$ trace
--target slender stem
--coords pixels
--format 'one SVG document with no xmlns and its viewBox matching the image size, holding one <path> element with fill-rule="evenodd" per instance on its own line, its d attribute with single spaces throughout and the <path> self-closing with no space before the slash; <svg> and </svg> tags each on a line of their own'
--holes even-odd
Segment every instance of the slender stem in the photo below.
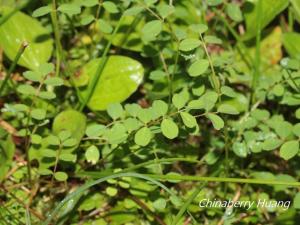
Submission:
<svg viewBox="0 0 300 225">
<path fill-rule="evenodd" d="M 211 72 L 211 79 L 212 85 L 216 92 L 220 95 L 221 91 L 220 90 L 220 82 L 215 72 L 213 64 L 211 57 L 209 53 L 206 45 L 202 35 L 200 33 L 200 38 L 204 49 L 207 56 L 207 60 L 208 59 L 212 74 Z"/>
<path fill-rule="evenodd" d="M 299 93 L 300 93 L 300 88 L 293 77 L 292 76 L 289 70 L 286 70 L 287 73 L 290 79 Z"/>
<path fill-rule="evenodd" d="M 146 174 L 140 174 L 150 177 L 154 179 L 162 180 L 166 180 L 187 181 L 194 181 L 211 182 L 232 183 L 252 184 L 271 185 L 283 185 L 291 187 L 300 187 L 300 182 L 290 182 L 275 180 L 254 179 L 242 178 L 238 178 L 218 177 L 202 177 L 198 176 L 182 175 L 170 175 Z"/>
<path fill-rule="evenodd" d="M 117 33 L 117 31 L 118 31 L 123 19 L 123 17 L 122 15 L 113 33 L 111 38 L 107 44 L 100 60 L 100 63 L 98 67 L 95 75 L 92 81 L 89 83 L 88 88 L 88 92 L 86 97 L 83 101 L 81 105 L 79 110 L 82 111 L 86 105 L 89 101 L 94 92 L 100 78 L 103 71 L 108 58 L 107 55 L 110 49 L 112 42 L 112 41 Z"/>
<path fill-rule="evenodd" d="M 187 210 L 188 207 L 198 195 L 207 183 L 208 182 L 204 182 L 198 187 L 196 189 L 191 195 L 185 202 L 182 206 L 179 211 L 176 215 L 171 225 L 177 225 L 183 215 Z M 220 172 L 217 170 L 211 175 L 214 176 L 216 175 Z"/>
<path fill-rule="evenodd" d="M 33 98 L 30 106 L 28 111 L 26 125 L 26 129 L 25 138 L 26 136 L 25 145 L 25 153 L 27 164 L 28 182 L 31 187 L 32 185 L 31 167 L 29 153 L 29 149 L 31 141 L 30 137 L 28 137 L 30 133 L 31 134 L 32 134 L 29 129 L 30 122 L 32 117 L 31 114 L 32 109 L 36 99 L 39 94 L 40 91 L 43 85 L 46 78 L 45 76 L 39 85 L 36 91 L 36 93 Z"/>
<path fill-rule="evenodd" d="M 62 145 L 60 142 L 59 148 L 56 155 L 55 163 L 52 176 L 51 182 L 53 185 L 54 177 L 55 172 L 56 173 L 59 160 L 59 157 L 61 153 L 62 149 Z"/>
<path fill-rule="evenodd" d="M 254 71 L 252 81 L 252 96 L 251 101 L 254 102 L 255 100 L 255 88 L 256 88 L 260 73 L 259 68 L 260 70 L 260 60 L 261 62 L 260 55 L 260 51 L 261 33 L 261 23 L 262 5 L 262 0 L 258 0 L 257 7 L 257 21 L 256 40 L 256 49 L 255 58 Z"/>
<path fill-rule="evenodd" d="M 28 47 L 28 43 L 27 42 L 23 42 L 20 47 L 15 58 L 8 71 L 0 87 L 0 97 L 2 93 L 2 92 L 4 89 L 7 83 L 19 60 L 22 55 L 27 47 Z"/>
<path fill-rule="evenodd" d="M 292 9 L 292 7 L 289 7 L 288 14 L 288 24 L 289 32 L 293 32 L 294 21 L 294 17 Z"/>
<path fill-rule="evenodd" d="M 168 100 L 168 109 L 169 111 L 171 107 L 172 97 L 172 81 L 171 76 L 168 69 L 165 59 L 161 51 L 159 55 L 159 56 L 166 74 L 167 74 L 168 84 L 169 93 Z"/>
<path fill-rule="evenodd" d="M 90 56 L 92 56 L 92 49 L 93 51 L 96 47 L 96 42 L 94 38 L 95 34 L 96 34 L 97 22 L 99 18 L 101 10 L 103 0 L 99 0 L 97 9 L 95 19 L 92 30 L 90 35 L 91 35 L 92 44 L 91 45 L 90 52 Z"/>
<path fill-rule="evenodd" d="M 219 17 L 229 31 L 236 40 L 237 42 L 237 46 L 240 50 L 242 56 L 245 62 L 249 69 L 250 67 L 251 69 L 251 64 L 254 64 L 254 62 L 246 46 L 238 34 L 228 22 L 218 11 L 219 10 L 214 9 L 213 10 Z M 243 56 L 245 55 L 246 57 Z"/>
<path fill-rule="evenodd" d="M 63 55 L 62 44 L 61 46 L 60 38 L 61 38 L 59 26 L 57 12 L 56 0 L 52 0 L 52 7 L 51 18 L 54 31 L 55 40 L 56 50 L 56 73 L 55 73 L 57 77 L 60 75 L 60 70 L 61 62 Z"/>
</svg>

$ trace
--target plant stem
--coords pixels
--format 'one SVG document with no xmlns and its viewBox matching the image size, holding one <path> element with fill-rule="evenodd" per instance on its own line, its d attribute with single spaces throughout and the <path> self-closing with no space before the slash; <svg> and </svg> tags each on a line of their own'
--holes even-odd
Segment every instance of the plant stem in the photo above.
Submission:
<svg viewBox="0 0 300 225">
<path fill-rule="evenodd" d="M 20 58 L 24 52 L 27 47 L 28 47 L 28 43 L 27 42 L 23 42 L 20 47 L 15 58 L 8 71 L 0 87 L 0 97 L 2 93 L 2 92 L 4 89 L 9 79 L 17 64 Z"/>
<path fill-rule="evenodd" d="M 168 100 L 168 110 L 170 110 L 172 101 L 172 79 L 170 74 L 166 63 L 162 52 L 160 52 L 159 56 L 166 74 L 167 74 L 168 84 L 169 93 Z"/>
<path fill-rule="evenodd" d="M 237 47 L 238 47 L 242 57 L 246 64 L 249 69 L 251 69 L 251 64 L 254 64 L 254 62 L 251 56 L 250 55 L 248 50 L 246 46 L 243 41 L 238 34 L 228 22 L 222 15 L 222 14 L 217 11 L 219 10 L 214 9 L 212 10 L 216 13 L 227 28 L 233 37 L 236 39 L 237 43 Z"/>
<path fill-rule="evenodd" d="M 257 21 L 256 40 L 256 49 L 255 58 L 254 71 L 252 81 L 252 96 L 251 98 L 252 104 L 255 100 L 255 91 L 259 77 L 260 73 L 260 60 L 261 62 L 260 55 L 260 51 L 261 33 L 261 23 L 262 5 L 262 0 L 258 0 L 257 7 Z"/>
<path fill-rule="evenodd" d="M 51 18 L 54 31 L 55 42 L 56 48 L 56 72 L 55 74 L 57 78 L 60 74 L 60 70 L 61 62 L 63 56 L 63 52 L 62 47 L 60 40 L 61 37 L 59 28 L 57 12 L 56 0 L 52 0 L 52 5 Z"/>
<path fill-rule="evenodd" d="M 300 187 L 300 182 L 290 182 L 275 180 L 254 179 L 242 178 L 238 178 L 218 177 L 203 177 L 187 175 L 168 175 L 148 174 L 141 174 L 150 177 L 154 179 L 162 180 L 166 180 L 187 181 L 194 181 L 211 182 L 232 183 L 251 184 L 272 185 L 283 185 L 291 187 Z"/>
<path fill-rule="evenodd" d="M 111 37 L 111 38 L 107 44 L 100 60 L 100 63 L 94 76 L 92 81 L 89 83 L 88 88 L 88 92 L 86 97 L 83 101 L 81 105 L 79 110 L 82 111 L 86 105 L 89 101 L 94 92 L 102 73 L 104 69 L 105 65 L 107 61 L 107 55 L 109 51 L 113 40 L 117 32 L 118 31 L 123 19 L 123 16 L 121 16 L 120 20 L 119 20 L 117 25 Z"/>
<path fill-rule="evenodd" d="M 204 40 L 202 35 L 200 33 L 200 38 L 204 49 L 207 56 L 207 60 L 208 59 L 212 74 L 211 72 L 211 82 L 213 87 L 218 94 L 219 96 L 221 92 L 220 89 L 220 82 L 215 72 L 212 60 L 209 53 Z"/>
<path fill-rule="evenodd" d="M 61 153 L 62 149 L 62 143 L 60 143 L 59 148 L 56 155 L 55 163 L 53 171 L 52 179 L 51 180 L 51 184 L 53 184 L 54 178 L 54 174 L 56 173 L 59 160 L 59 157 Z"/>
</svg>

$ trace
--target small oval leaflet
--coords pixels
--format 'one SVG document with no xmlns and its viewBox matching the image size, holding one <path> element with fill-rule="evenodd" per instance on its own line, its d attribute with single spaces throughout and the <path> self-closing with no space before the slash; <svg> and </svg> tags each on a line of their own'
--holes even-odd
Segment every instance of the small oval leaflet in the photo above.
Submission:
<svg viewBox="0 0 300 225">
<path fill-rule="evenodd" d="M 140 129 L 135 135 L 134 139 L 135 143 L 141 146 L 147 146 L 149 144 L 152 137 L 152 134 L 149 128 L 148 127 L 144 127 Z"/>
<path fill-rule="evenodd" d="M 179 130 L 177 125 L 173 120 L 169 119 L 164 119 L 161 124 L 161 128 L 163 135 L 169 139 L 173 139 L 177 137 L 178 136 Z"/>
</svg>

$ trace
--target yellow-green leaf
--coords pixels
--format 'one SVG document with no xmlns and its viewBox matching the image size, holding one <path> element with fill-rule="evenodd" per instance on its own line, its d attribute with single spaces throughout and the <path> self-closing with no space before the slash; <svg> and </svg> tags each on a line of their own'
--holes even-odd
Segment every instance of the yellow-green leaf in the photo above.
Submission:
<svg viewBox="0 0 300 225">
<path fill-rule="evenodd" d="M 28 42 L 29 46 L 25 50 L 18 63 L 20 65 L 33 70 L 37 69 L 41 64 L 48 62 L 51 56 L 53 48 L 53 42 L 47 31 L 39 22 L 39 21 L 21 12 L 17 12 L 12 16 L 4 23 L 0 27 L 0 48 L 2 48 L 7 57 L 12 61 L 14 59 L 21 45 L 24 41 Z M 7 8 L 3 8 L 3 14 L 5 15 L 11 12 L 11 9 Z"/>
<path fill-rule="evenodd" d="M 105 110 L 110 103 L 116 103 L 121 102 L 125 100 L 134 92 L 135 92 L 140 83 L 142 82 L 144 70 L 143 66 L 137 61 L 131 58 L 123 56 L 115 56 L 117 55 L 109 57 L 103 70 L 94 92 L 89 101 L 87 105 L 93 110 Z M 96 74 L 97 68 L 102 60 L 98 58 L 91 61 L 82 68 L 82 72 L 80 77 L 75 77 L 75 84 L 79 86 L 83 83 L 87 83 L 92 80 Z M 81 89 L 81 95 L 85 98 L 88 92 L 88 87 Z"/>
</svg>

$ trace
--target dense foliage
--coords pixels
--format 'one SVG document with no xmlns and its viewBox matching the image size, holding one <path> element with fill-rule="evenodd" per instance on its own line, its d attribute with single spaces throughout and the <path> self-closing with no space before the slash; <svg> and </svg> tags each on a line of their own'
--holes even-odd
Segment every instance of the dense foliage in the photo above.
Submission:
<svg viewBox="0 0 300 225">
<path fill-rule="evenodd" d="M 183 224 L 299 224 L 300 197 L 298 180 L 300 176 L 299 153 L 300 123 L 300 36 L 299 32 L 300 14 L 300 2 L 295 0 L 53 0 L 0 0 L 0 224 L 79 224 L 84 225 Z M 245 208 L 199 207 L 201 199 L 244 201 L 292 201 L 288 208 L 270 206 Z"/>
</svg>

